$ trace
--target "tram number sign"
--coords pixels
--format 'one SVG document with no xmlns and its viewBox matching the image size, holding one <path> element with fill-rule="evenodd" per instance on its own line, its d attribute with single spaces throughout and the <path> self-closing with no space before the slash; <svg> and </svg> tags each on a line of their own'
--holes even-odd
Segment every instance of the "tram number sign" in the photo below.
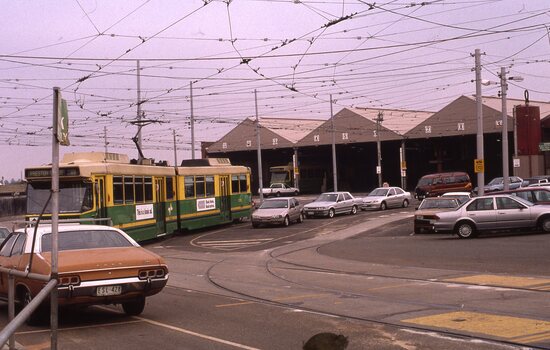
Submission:
<svg viewBox="0 0 550 350">
<path fill-rule="evenodd" d="M 484 172 L 484 159 L 475 159 L 474 162 L 474 167 L 475 173 L 480 173 Z"/>
</svg>

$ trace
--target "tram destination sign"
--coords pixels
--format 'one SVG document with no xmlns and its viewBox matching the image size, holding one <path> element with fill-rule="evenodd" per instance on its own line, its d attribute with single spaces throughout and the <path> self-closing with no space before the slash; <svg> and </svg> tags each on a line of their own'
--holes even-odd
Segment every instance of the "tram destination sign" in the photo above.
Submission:
<svg viewBox="0 0 550 350">
<path fill-rule="evenodd" d="M 25 176 L 27 179 L 32 178 L 51 178 L 52 174 L 52 169 L 25 169 Z M 69 167 L 65 168 L 59 168 L 59 176 L 80 176 L 79 168 L 73 167 Z"/>
</svg>

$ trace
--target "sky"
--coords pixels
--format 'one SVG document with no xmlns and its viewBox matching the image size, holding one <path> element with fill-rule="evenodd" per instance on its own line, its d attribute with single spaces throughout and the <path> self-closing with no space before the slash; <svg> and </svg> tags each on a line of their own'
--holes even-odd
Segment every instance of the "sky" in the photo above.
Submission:
<svg viewBox="0 0 550 350">
<path fill-rule="evenodd" d="M 523 82 L 509 82 L 508 98 L 523 99 L 525 89 L 533 101 L 550 102 L 550 2 L 546 0 L 436 0 L 432 1 L 296 0 L 157 1 L 103 0 L 18 1 L 0 0 L 2 31 L 0 35 L 0 175 L 6 179 L 21 178 L 25 167 L 51 163 L 52 90 L 58 86 L 68 105 L 70 146 L 61 147 L 61 153 L 106 150 L 138 157 L 132 138 L 137 134 L 138 102 L 141 110 L 143 154 L 147 157 L 174 162 L 174 133 L 178 160 L 191 157 L 191 115 L 193 119 L 196 158 L 200 156 L 200 142 L 216 141 L 246 118 L 265 117 L 329 119 L 332 95 L 334 113 L 345 107 L 360 107 L 425 111 L 437 111 L 460 96 L 475 94 L 474 51 L 481 49 L 482 79 L 498 82 L 501 66 L 506 68 L 508 77 L 521 75 Z M 499 96 L 499 85 L 483 86 L 484 96 Z"/>
</svg>

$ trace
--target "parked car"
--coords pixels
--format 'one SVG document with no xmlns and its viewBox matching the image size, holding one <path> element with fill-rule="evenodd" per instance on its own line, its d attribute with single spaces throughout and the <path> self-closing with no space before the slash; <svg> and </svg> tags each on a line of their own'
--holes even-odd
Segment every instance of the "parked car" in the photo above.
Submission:
<svg viewBox="0 0 550 350">
<path fill-rule="evenodd" d="M 0 245 L 10 233 L 10 230 L 5 227 L 0 227 Z"/>
<path fill-rule="evenodd" d="M 304 210 L 306 217 L 321 216 L 332 218 L 337 214 L 348 213 L 353 215 L 356 214 L 358 209 L 361 204 L 361 200 L 355 198 L 348 192 L 326 192 L 328 193 L 323 193 L 314 201 L 305 205 Z"/>
<path fill-rule="evenodd" d="M 498 191 L 503 191 L 504 187 L 503 177 L 497 177 L 493 179 L 488 183 L 484 187 L 484 192 L 487 193 Z M 523 179 L 517 176 L 509 176 L 509 188 L 510 190 L 518 188 L 522 186 Z M 479 193 L 477 186 L 474 190 L 475 193 Z"/>
<path fill-rule="evenodd" d="M 529 184 L 529 185 L 525 187 L 545 187 L 550 186 L 550 182 L 539 182 L 537 183 Z M 523 185 L 525 182 L 524 180 Z"/>
<path fill-rule="evenodd" d="M 284 195 L 282 196 L 288 195 L 292 196 L 296 196 L 299 194 L 299 190 L 297 188 L 289 186 L 283 183 L 272 183 L 269 188 L 261 188 L 259 191 L 266 197 L 272 196 L 276 196 L 278 197 Z"/>
<path fill-rule="evenodd" d="M 124 232 L 116 228 L 96 225 L 60 225 L 58 230 L 59 282 L 59 306 L 70 305 L 120 304 L 127 315 L 138 315 L 143 311 L 146 297 L 159 293 L 165 286 L 169 276 L 167 266 L 162 257 L 143 248 Z M 9 235 L 0 247 L 0 266 L 47 275 L 51 273 L 51 225 L 42 225 L 37 228 L 36 235 L 33 227 L 17 230 Z M 26 305 L 35 297 L 46 283 L 28 278 L 15 277 L 16 299 L 19 304 Z M 41 322 L 49 309 L 45 302 L 28 320 L 29 325 Z M 7 301 L 8 287 L 7 274 L 1 274 L 0 298 Z M 28 268 L 32 256 L 32 266 Z"/>
<path fill-rule="evenodd" d="M 506 195 L 488 195 L 473 198 L 455 210 L 437 213 L 434 218 L 434 228 L 436 232 L 453 232 L 461 238 L 471 238 L 476 236 L 483 231 L 514 229 L 533 229 L 537 228 L 550 233 L 550 206 L 546 205 L 535 205 L 516 196 Z"/>
<path fill-rule="evenodd" d="M 414 233 L 418 234 L 425 230 L 430 232 L 434 231 L 433 225 L 437 213 L 440 212 L 457 209 L 462 204 L 457 197 L 442 196 L 440 197 L 435 197 L 425 198 L 416 209 L 414 216 Z"/>
<path fill-rule="evenodd" d="M 450 192 L 443 194 L 442 197 L 453 197 L 458 199 L 461 204 L 466 202 L 472 198 L 473 197 L 471 192 Z"/>
<path fill-rule="evenodd" d="M 550 175 L 538 175 L 540 176 L 535 176 L 528 178 L 523 178 L 522 182 L 521 187 L 534 186 L 545 186 L 550 185 Z"/>
<path fill-rule="evenodd" d="M 448 172 L 444 173 L 438 173 L 426 175 L 420 178 L 414 192 L 415 192 L 415 198 L 421 200 L 426 197 L 431 197 L 438 196 L 447 192 L 462 191 L 470 192 L 472 190 L 472 186 L 469 175 L 464 172 Z"/>
<path fill-rule="evenodd" d="M 303 222 L 304 217 L 303 208 L 295 198 L 274 198 L 264 200 L 262 204 L 252 214 L 251 221 L 254 228 L 258 227 L 262 224 L 274 224 L 278 225 L 289 226 L 290 222 Z"/>
<path fill-rule="evenodd" d="M 367 196 L 362 198 L 361 208 L 362 210 L 371 209 L 377 209 L 384 210 L 388 208 L 402 207 L 404 208 L 408 206 L 411 200 L 411 196 L 410 192 L 405 192 L 402 188 L 398 187 L 382 187 L 372 190 Z"/>
<path fill-rule="evenodd" d="M 550 204 L 550 183 L 549 186 L 543 187 L 532 187 L 530 186 L 526 187 L 518 188 L 514 190 L 503 191 L 493 192 L 500 194 L 508 194 L 517 196 L 534 204 Z"/>
</svg>

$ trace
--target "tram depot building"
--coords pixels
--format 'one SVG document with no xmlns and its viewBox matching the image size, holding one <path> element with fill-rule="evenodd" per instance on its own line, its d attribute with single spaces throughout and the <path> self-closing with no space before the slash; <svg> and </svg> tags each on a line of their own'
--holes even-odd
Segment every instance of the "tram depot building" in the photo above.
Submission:
<svg viewBox="0 0 550 350">
<path fill-rule="evenodd" d="M 273 118 L 259 117 L 259 123 L 263 186 L 268 186 L 270 178 L 269 167 L 293 164 L 297 165 L 297 184 L 302 193 L 316 193 L 333 190 L 333 142 L 335 146 L 338 191 L 367 192 L 379 186 L 379 172 L 382 181 L 394 186 L 402 186 L 407 190 L 412 190 L 421 176 L 432 173 L 451 171 L 465 171 L 470 175 L 473 185 L 477 186 L 477 178 L 474 168 L 477 152 L 477 110 L 475 97 L 461 96 L 437 112 L 360 108 L 343 108 L 331 118 L 321 120 Z M 510 175 L 525 177 L 550 174 L 550 154 L 544 151 L 547 147 L 550 151 L 550 103 L 507 99 L 507 107 Z M 249 166 L 252 171 L 252 189 L 259 189 L 257 128 L 255 119 L 247 118 L 216 142 L 203 145 L 203 155 L 207 157 L 225 157 L 230 159 L 232 164 Z M 502 100 L 496 97 L 483 97 L 482 101 L 485 183 L 502 174 Z M 381 169 L 377 169 L 378 161 L 378 141 L 381 153 Z"/>
</svg>

